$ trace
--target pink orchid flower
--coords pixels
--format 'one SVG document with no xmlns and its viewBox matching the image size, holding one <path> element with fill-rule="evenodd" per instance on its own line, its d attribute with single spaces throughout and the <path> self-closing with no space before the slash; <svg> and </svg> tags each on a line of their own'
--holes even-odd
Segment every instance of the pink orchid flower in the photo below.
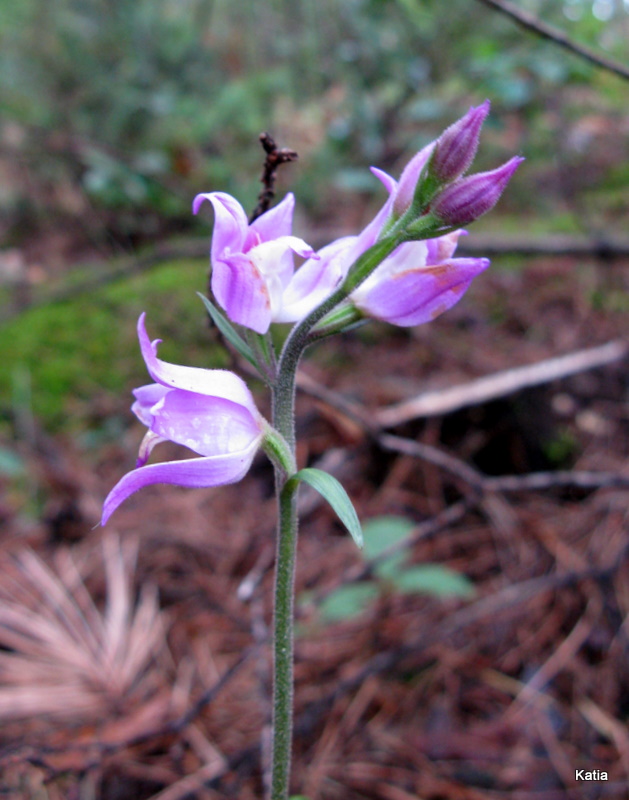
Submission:
<svg viewBox="0 0 629 800">
<path fill-rule="evenodd" d="M 114 510 L 133 493 L 146 486 L 159 483 L 173 484 L 193 488 L 218 486 L 239 481 L 247 472 L 263 439 L 265 422 L 258 411 L 249 390 L 241 379 L 229 371 L 204 369 L 175 365 L 160 360 L 156 354 L 160 340 L 150 341 L 145 328 L 145 313 L 138 320 L 139 343 L 149 374 L 156 382 L 134 390 L 135 401 L 131 409 L 148 429 L 141 445 L 136 468 L 125 475 L 110 492 L 104 503 L 101 524 L 105 525 Z M 183 445 L 202 457 L 152 464 L 146 464 L 154 445 L 168 440 Z"/>
<path fill-rule="evenodd" d="M 422 324 L 435 318 L 458 302 L 470 285 L 474 277 L 487 268 L 490 262 L 485 258 L 453 258 L 458 239 L 464 232 L 460 230 L 433 239 L 403 243 L 377 267 L 375 271 L 348 298 L 363 315 L 404 327 Z M 398 182 L 386 173 L 376 168 L 371 170 L 382 182 L 389 192 L 389 198 L 375 217 L 358 236 L 344 237 L 319 250 L 317 259 L 309 258 L 296 273 L 286 297 L 285 314 L 293 320 L 301 319 L 321 302 L 342 282 L 354 261 L 377 241 L 384 225 L 392 215 L 400 216 L 411 203 L 415 185 L 434 148 L 434 143 L 421 150 L 409 163 Z"/>
<path fill-rule="evenodd" d="M 204 200 L 211 201 L 215 214 L 215 221 L 211 247 L 212 291 L 216 299 L 232 321 L 262 334 L 266 333 L 272 321 L 285 321 L 285 294 L 290 291 L 294 273 L 294 252 L 305 258 L 314 256 L 314 251 L 300 238 L 291 235 L 294 197 L 289 193 L 283 201 L 249 224 L 245 213 L 239 202 L 225 192 L 198 194 L 193 203 L 193 213 L 197 213 Z"/>
<path fill-rule="evenodd" d="M 296 321 L 308 313 L 341 284 L 355 260 L 382 237 L 412 206 L 419 181 L 433 181 L 425 214 L 431 212 L 449 228 L 467 224 L 493 208 L 522 159 L 515 157 L 498 169 L 465 178 L 461 177 L 469 167 L 476 153 L 482 125 L 489 111 L 489 101 L 484 101 L 447 129 L 439 138 L 419 151 L 406 166 L 398 182 L 382 170 L 371 167 L 372 173 L 379 178 L 389 193 L 389 198 L 373 220 L 358 236 L 339 239 L 318 252 L 318 259 L 309 258 L 296 274 L 286 298 L 285 313 Z M 472 280 L 490 265 L 487 258 L 455 258 L 454 253 L 462 230 L 456 230 L 434 239 L 407 242 L 399 245 L 349 297 L 349 301 L 363 315 L 404 327 L 418 325 L 432 320 L 458 302 L 471 284 Z"/>
</svg>

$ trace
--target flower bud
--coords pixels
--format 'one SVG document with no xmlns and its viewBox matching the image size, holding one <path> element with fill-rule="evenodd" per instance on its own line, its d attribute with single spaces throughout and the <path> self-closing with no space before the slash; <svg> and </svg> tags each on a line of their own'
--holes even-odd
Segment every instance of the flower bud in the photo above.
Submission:
<svg viewBox="0 0 629 800">
<path fill-rule="evenodd" d="M 498 168 L 488 172 L 478 173 L 462 179 L 449 186 L 435 198 L 432 208 L 432 214 L 449 227 L 456 228 L 470 223 L 492 209 L 496 204 L 516 169 L 524 159 L 520 157 L 514 157 Z"/>
<path fill-rule="evenodd" d="M 468 113 L 448 128 L 438 139 L 431 157 L 428 170 L 430 175 L 436 179 L 440 184 L 449 183 L 464 174 L 470 166 L 476 154 L 479 141 L 481 128 L 490 108 L 490 102 L 487 100 L 478 107 L 472 107 Z"/>
</svg>

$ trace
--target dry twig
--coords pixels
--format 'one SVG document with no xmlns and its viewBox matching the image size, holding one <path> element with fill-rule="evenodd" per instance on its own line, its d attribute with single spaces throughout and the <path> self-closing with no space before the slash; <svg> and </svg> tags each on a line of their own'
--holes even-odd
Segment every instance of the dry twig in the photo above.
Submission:
<svg viewBox="0 0 629 800">
<path fill-rule="evenodd" d="M 485 5 L 506 15 L 522 27 L 574 53 L 594 65 L 612 73 L 625 80 L 629 80 L 629 68 L 613 60 L 600 55 L 588 48 L 575 42 L 562 31 L 541 21 L 532 14 L 519 8 L 507 0 L 479 0 Z"/>
<path fill-rule="evenodd" d="M 266 155 L 261 180 L 263 188 L 259 195 L 257 205 L 249 219 L 250 224 L 268 210 L 275 194 L 275 181 L 278 168 L 283 164 L 292 162 L 298 159 L 298 155 L 296 151 L 285 148 L 278 148 L 270 133 L 265 132 L 260 134 L 259 138 Z"/>
</svg>

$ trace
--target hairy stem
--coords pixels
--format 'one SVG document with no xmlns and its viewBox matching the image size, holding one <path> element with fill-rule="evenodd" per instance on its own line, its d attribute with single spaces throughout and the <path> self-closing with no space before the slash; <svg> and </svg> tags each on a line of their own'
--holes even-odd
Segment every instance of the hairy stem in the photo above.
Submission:
<svg viewBox="0 0 629 800">
<path fill-rule="evenodd" d="M 403 240 L 402 236 L 391 236 L 376 243 L 361 255 L 351 267 L 343 284 L 325 301 L 294 327 L 285 344 L 279 360 L 277 382 L 273 400 L 273 424 L 284 437 L 293 451 L 295 446 L 294 403 L 296 373 L 300 358 L 310 342 L 309 336 L 313 326 L 340 303 L 370 275 L 374 270 Z"/>
<path fill-rule="evenodd" d="M 271 800 L 287 800 L 289 788 L 292 740 L 293 696 L 293 626 L 295 561 L 298 526 L 295 491 L 285 487 L 279 494 L 279 521 L 275 583 L 274 636 L 273 736 L 271 791 Z M 277 475 L 278 483 L 283 480 L 283 475 Z"/>
<path fill-rule="evenodd" d="M 286 481 L 291 477 L 283 466 L 275 460 L 276 491 L 278 495 L 278 533 L 275 584 L 273 694 L 273 740 L 271 786 L 271 800 L 288 800 L 292 739 L 293 686 L 293 628 L 295 561 L 298 531 L 298 522 L 296 504 L 296 482 Z M 361 255 L 350 269 L 342 286 L 293 329 L 284 347 L 279 362 L 276 382 L 273 388 L 273 426 L 281 435 L 289 449 L 289 458 L 283 461 L 295 460 L 295 377 L 300 358 L 310 342 L 309 336 L 313 326 L 348 296 L 403 240 L 402 235 L 395 235 L 378 242 Z"/>
</svg>

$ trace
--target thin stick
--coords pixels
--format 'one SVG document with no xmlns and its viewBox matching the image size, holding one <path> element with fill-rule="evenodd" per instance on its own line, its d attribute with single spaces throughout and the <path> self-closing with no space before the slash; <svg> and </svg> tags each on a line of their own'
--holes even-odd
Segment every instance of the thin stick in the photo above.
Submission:
<svg viewBox="0 0 629 800">
<path fill-rule="evenodd" d="M 266 155 L 262 175 L 260 180 L 263 186 L 258 198 L 258 203 L 249 220 L 250 224 L 269 209 L 275 194 L 275 181 L 278 168 L 285 163 L 289 163 L 298 159 L 298 152 L 285 148 L 278 148 L 274 140 L 269 133 L 263 132 L 259 138 Z"/>
<path fill-rule="evenodd" d="M 575 42 L 562 31 L 541 21 L 531 14 L 517 7 L 507 0 L 479 0 L 485 5 L 506 15 L 522 27 L 533 32 L 540 37 L 547 39 L 577 55 L 596 66 L 612 73 L 625 80 L 629 80 L 629 68 L 617 62 L 598 54 L 589 48 Z"/>
</svg>

